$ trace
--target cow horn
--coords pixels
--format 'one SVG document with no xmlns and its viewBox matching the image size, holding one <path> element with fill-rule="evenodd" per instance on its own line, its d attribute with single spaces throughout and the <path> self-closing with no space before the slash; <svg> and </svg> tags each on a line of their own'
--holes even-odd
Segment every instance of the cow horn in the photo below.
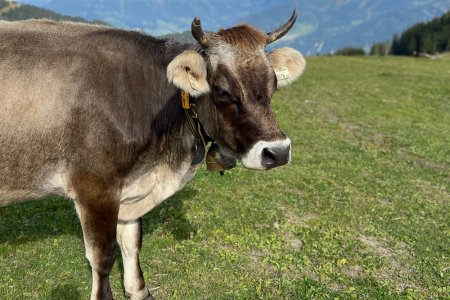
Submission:
<svg viewBox="0 0 450 300">
<path fill-rule="evenodd" d="M 275 30 L 267 34 L 267 44 L 273 43 L 274 42 L 282 37 L 291 29 L 295 22 L 297 18 L 297 12 L 295 8 L 293 12 L 293 13 L 289 20 L 284 24 Z"/>
<path fill-rule="evenodd" d="M 196 16 L 192 22 L 191 28 L 191 32 L 193 36 L 199 43 L 203 48 L 208 48 L 209 44 L 209 42 L 208 38 L 203 31 L 201 26 L 201 22 L 199 18 L 197 17 Z"/>
</svg>

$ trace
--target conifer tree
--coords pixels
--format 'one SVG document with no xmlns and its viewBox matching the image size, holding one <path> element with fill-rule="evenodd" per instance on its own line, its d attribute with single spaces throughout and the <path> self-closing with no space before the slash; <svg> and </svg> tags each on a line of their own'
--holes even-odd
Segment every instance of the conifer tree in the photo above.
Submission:
<svg viewBox="0 0 450 300">
<path fill-rule="evenodd" d="M 390 54 L 395 55 L 412 55 L 415 53 L 423 53 L 434 54 L 445 51 L 450 51 L 450 11 L 441 16 L 425 23 L 419 23 L 411 27 L 402 33 L 400 36 L 394 35 L 391 46 Z"/>
<path fill-rule="evenodd" d="M 393 40 L 390 53 L 392 55 L 401 55 L 399 49 L 399 36 L 396 34 L 394 34 Z"/>
</svg>

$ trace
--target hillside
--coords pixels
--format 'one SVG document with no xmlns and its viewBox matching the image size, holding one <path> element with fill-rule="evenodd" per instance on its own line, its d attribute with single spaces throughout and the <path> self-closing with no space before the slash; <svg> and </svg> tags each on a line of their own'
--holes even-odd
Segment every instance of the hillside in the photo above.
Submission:
<svg viewBox="0 0 450 300">
<path fill-rule="evenodd" d="M 64 15 L 59 14 L 47 9 L 36 7 L 32 5 L 20 4 L 20 3 L 3 0 L 0 0 L 0 20 L 12 21 L 29 19 L 32 18 L 38 19 L 43 18 L 59 21 L 85 22 L 92 23 L 107 24 L 104 22 L 96 20 L 92 21 L 88 21 L 80 17 L 75 17 Z"/>
<path fill-rule="evenodd" d="M 141 262 L 146 280 L 156 299 L 422 299 L 448 299 L 450 274 L 450 250 L 448 246 L 450 227 L 450 152 L 450 85 L 449 60 L 422 60 L 404 57 L 377 58 L 309 57 L 305 75 L 296 83 L 277 92 L 271 104 L 281 126 L 292 141 L 292 162 L 288 166 L 266 172 L 249 171 L 239 167 L 221 176 L 201 169 L 193 181 L 169 200 L 144 217 Z M 91 274 L 86 262 L 79 223 L 72 202 L 61 198 L 49 198 L 39 202 L 31 202 L 0 208 L 0 294 L 2 299 L 89 299 Z M 120 255 L 111 274 L 114 299 L 123 299 Z"/>
<path fill-rule="evenodd" d="M 268 32 L 288 19 L 294 6 L 298 7 L 299 15 L 298 22 L 290 34 L 281 41 L 281 45 L 288 45 L 298 49 L 306 54 L 327 53 L 348 46 L 368 48 L 376 42 L 391 39 L 394 34 L 401 32 L 413 24 L 439 16 L 450 9 L 450 0 L 422 0 L 418 1 L 400 0 L 341 0 L 337 1 L 329 0 L 308 1 L 304 0 L 239 0 L 219 1 L 197 0 L 184 1 L 174 0 L 118 0 L 102 1 L 80 0 L 20 0 L 24 3 L 29 3 L 47 8 L 63 14 L 80 16 L 89 20 L 100 19 L 118 27 L 129 28 L 138 28 L 154 35 L 182 32 L 189 30 L 193 16 L 200 16 L 206 29 L 214 31 L 221 27 L 228 27 L 240 22 L 248 22 Z"/>
</svg>

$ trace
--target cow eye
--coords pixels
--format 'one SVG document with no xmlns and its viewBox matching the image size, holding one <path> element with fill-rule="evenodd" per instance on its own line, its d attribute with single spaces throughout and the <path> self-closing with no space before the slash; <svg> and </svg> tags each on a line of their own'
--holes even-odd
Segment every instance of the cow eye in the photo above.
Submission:
<svg viewBox="0 0 450 300">
<path fill-rule="evenodd" d="M 218 88 L 216 88 L 215 91 L 216 98 L 217 97 L 221 100 L 225 100 L 231 97 L 231 95 L 225 90 Z"/>
</svg>

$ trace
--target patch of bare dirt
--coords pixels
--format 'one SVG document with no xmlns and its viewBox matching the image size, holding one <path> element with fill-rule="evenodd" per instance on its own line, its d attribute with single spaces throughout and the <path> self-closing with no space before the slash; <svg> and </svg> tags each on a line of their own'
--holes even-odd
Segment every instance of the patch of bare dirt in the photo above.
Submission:
<svg viewBox="0 0 450 300">
<path fill-rule="evenodd" d="M 333 123 L 337 123 L 339 122 L 339 118 L 334 111 L 330 109 L 325 107 L 321 107 L 320 110 L 320 112 L 324 115 L 328 122 Z"/>
<path fill-rule="evenodd" d="M 432 161 L 413 153 L 407 149 L 403 148 L 399 150 L 399 157 L 405 159 L 413 164 L 418 166 L 424 169 L 427 169 L 433 171 L 443 172 L 447 172 L 450 170 L 450 166 L 444 163 L 440 163 Z"/>
<path fill-rule="evenodd" d="M 383 133 L 377 133 L 371 137 L 370 141 L 373 146 L 377 149 L 387 152 L 390 150 L 393 144 L 392 137 L 387 134 Z"/>
<path fill-rule="evenodd" d="M 342 269 L 342 272 L 346 275 L 350 277 L 356 279 L 365 277 L 364 276 L 364 270 L 361 266 L 357 265 L 353 265 L 355 266 L 347 266 Z"/>
<path fill-rule="evenodd" d="M 360 130 L 362 128 L 358 125 L 346 122 L 343 122 L 339 124 L 341 128 L 347 132 L 355 132 Z"/>
<path fill-rule="evenodd" d="M 389 282 L 395 285 L 398 291 L 404 291 L 406 288 L 411 287 L 417 288 L 417 283 L 420 279 L 420 276 L 412 268 L 407 265 L 407 260 L 412 258 L 406 244 L 402 242 L 397 244 L 394 248 L 388 248 L 385 244 L 374 237 L 366 236 L 359 236 L 359 240 L 369 248 L 372 253 L 385 258 L 388 262 L 386 266 L 377 271 L 374 275 L 382 281 Z"/>
<path fill-rule="evenodd" d="M 297 251 L 298 250 L 302 249 L 304 246 L 304 244 L 302 240 L 296 238 L 289 232 L 288 232 L 284 234 L 284 237 L 286 241 L 292 249 Z"/>
<path fill-rule="evenodd" d="M 316 282 L 323 284 L 328 289 L 332 291 L 337 292 L 342 291 L 346 289 L 346 287 L 339 284 L 335 281 L 325 276 L 320 276 L 313 270 L 311 266 L 304 266 L 306 267 L 285 270 L 282 274 L 292 280 L 301 280 L 305 278 L 308 278 Z"/>
<path fill-rule="evenodd" d="M 274 266 L 269 263 L 265 263 L 264 260 L 265 259 L 267 255 L 262 252 L 263 251 L 253 249 L 250 254 L 250 268 L 255 271 L 259 273 L 263 273 L 267 275 L 272 278 L 277 278 L 281 276 L 280 272 L 276 270 Z"/>
<path fill-rule="evenodd" d="M 443 187 L 433 185 L 433 183 L 421 180 L 416 180 L 412 181 L 413 186 L 414 185 L 418 188 L 425 197 L 424 198 L 425 201 L 433 203 L 440 203 L 444 204 L 450 202 L 450 195 L 447 190 Z"/>
<path fill-rule="evenodd" d="M 277 206 L 282 212 L 288 223 L 302 227 L 308 228 L 309 227 L 308 222 L 312 220 L 316 219 L 319 217 L 315 214 L 309 213 L 302 216 L 296 215 L 293 211 L 286 207 L 281 205 Z"/>
</svg>

